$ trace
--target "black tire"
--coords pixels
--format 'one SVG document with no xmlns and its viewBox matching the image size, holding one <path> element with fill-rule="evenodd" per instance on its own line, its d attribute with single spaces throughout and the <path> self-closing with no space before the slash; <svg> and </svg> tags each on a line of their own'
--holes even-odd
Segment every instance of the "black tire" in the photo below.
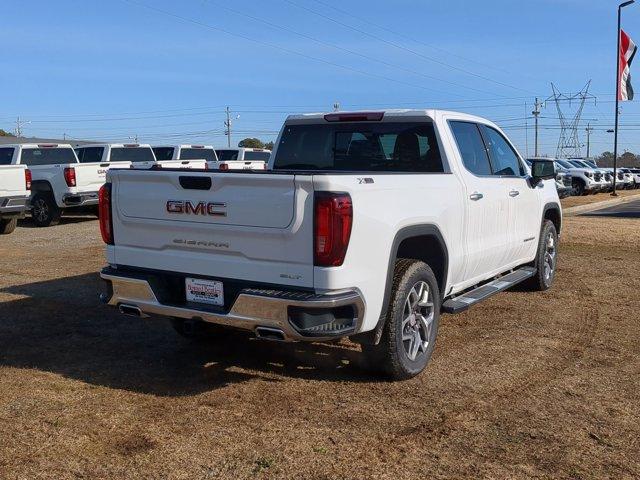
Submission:
<svg viewBox="0 0 640 480">
<path fill-rule="evenodd" d="M 399 259 L 395 266 L 390 303 L 384 320 L 385 324 L 380 343 L 376 345 L 362 345 L 363 353 L 374 370 L 381 371 L 394 380 L 404 380 L 412 378 L 422 372 L 428 364 L 434 349 L 439 324 L 441 299 L 437 280 L 431 268 L 423 262 L 411 259 Z M 425 285 L 429 288 L 423 303 L 417 296 L 412 295 L 420 285 Z M 416 298 L 416 310 L 412 311 L 411 298 Z M 416 355 L 411 359 L 413 347 L 418 349 Z"/>
<path fill-rule="evenodd" d="M 5 235 L 13 233 L 17 226 L 17 221 L 18 221 L 17 217 L 13 217 L 15 218 L 0 220 L 0 235 Z"/>
<path fill-rule="evenodd" d="M 584 182 L 578 179 L 574 179 L 572 182 L 574 191 L 576 196 L 580 196 L 585 195 L 585 186 Z"/>
<path fill-rule="evenodd" d="M 549 220 L 545 220 L 542 225 L 540 238 L 535 262 L 535 266 L 537 270 L 535 275 L 523 283 L 523 289 L 533 291 L 544 291 L 549 289 L 553 283 L 557 269 L 558 251 L 558 235 L 554 224 Z M 548 261 L 552 263 L 546 267 Z M 551 238 L 552 245 L 548 244 Z M 552 248 L 552 252 L 548 249 Z"/>
<path fill-rule="evenodd" d="M 32 208 L 31 213 L 34 224 L 38 227 L 47 227 L 56 225 L 59 223 L 62 212 L 56 204 L 52 194 L 45 192 L 35 193 L 31 200 Z"/>
</svg>

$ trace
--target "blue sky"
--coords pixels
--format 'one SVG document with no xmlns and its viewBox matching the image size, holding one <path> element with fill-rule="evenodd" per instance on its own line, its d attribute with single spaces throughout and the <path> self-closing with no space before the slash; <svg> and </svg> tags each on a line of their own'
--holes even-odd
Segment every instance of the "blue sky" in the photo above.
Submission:
<svg viewBox="0 0 640 480">
<path fill-rule="evenodd" d="M 152 143 L 198 142 L 224 144 L 224 107 L 228 104 L 235 114 L 233 143 L 249 135 L 272 140 L 287 113 L 330 110 L 336 100 L 345 109 L 377 109 L 385 107 L 448 108 L 482 115 L 502 125 L 524 154 L 533 152 L 532 103 L 536 96 L 546 100 L 551 94 L 550 81 L 566 92 L 578 91 L 590 78 L 596 99 L 586 104 L 582 134 L 588 120 L 593 124 L 592 153 L 612 149 L 612 135 L 605 132 L 613 123 L 616 2 L 605 0 L 437 1 L 293 0 L 237 1 L 209 0 L 85 0 L 4 0 L 2 10 L 0 92 L 0 128 L 13 129 L 17 115 L 29 122 L 23 127 L 26 135 L 117 141 L 138 135 L 139 140 Z M 640 108 L 632 101 L 623 105 L 621 148 L 639 152 Z M 550 102 L 542 111 L 540 152 L 554 155 L 559 133 L 557 112 Z M 640 44 L 640 3 L 625 10 L 624 27 Z M 636 87 L 640 92 L 640 71 Z"/>
</svg>

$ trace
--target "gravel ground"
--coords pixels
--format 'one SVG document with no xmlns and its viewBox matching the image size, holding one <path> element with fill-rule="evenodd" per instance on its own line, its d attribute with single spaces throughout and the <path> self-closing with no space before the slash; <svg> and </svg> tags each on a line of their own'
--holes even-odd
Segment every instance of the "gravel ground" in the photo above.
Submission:
<svg viewBox="0 0 640 480">
<path fill-rule="evenodd" d="M 262 342 L 237 334 L 206 344 L 192 344 L 176 336 L 166 320 L 140 320 L 124 317 L 96 302 L 100 284 L 96 273 L 104 263 L 96 220 L 89 218 L 65 218 L 60 226 L 44 229 L 23 227 L 0 241 L 0 479 L 131 478 L 526 478 L 640 478 L 640 339 L 639 316 L 640 224 L 634 219 L 575 217 L 566 220 L 556 287 L 547 293 L 506 292 L 460 315 L 443 317 L 435 354 L 429 367 L 420 377 L 404 383 L 386 383 L 368 375 L 353 344 L 282 345 Z"/>
</svg>

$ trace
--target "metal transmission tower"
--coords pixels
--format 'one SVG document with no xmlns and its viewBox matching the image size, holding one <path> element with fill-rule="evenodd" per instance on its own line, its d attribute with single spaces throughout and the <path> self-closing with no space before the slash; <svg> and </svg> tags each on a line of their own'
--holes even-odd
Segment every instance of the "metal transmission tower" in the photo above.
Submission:
<svg viewBox="0 0 640 480">
<path fill-rule="evenodd" d="M 552 82 L 553 95 L 547 101 L 553 100 L 556 106 L 561 129 L 561 131 L 556 153 L 556 158 L 582 158 L 581 149 L 582 145 L 579 138 L 579 128 L 584 106 L 587 100 L 597 98 L 589 93 L 591 79 L 578 93 L 570 94 L 562 94 Z M 562 108 L 566 110 L 567 106 L 570 108 L 577 105 L 570 119 Z"/>
</svg>

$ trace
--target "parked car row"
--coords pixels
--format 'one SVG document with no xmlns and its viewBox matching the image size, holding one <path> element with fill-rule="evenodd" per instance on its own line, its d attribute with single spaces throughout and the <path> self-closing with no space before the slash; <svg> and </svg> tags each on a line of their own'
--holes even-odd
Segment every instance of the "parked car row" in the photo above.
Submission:
<svg viewBox="0 0 640 480">
<path fill-rule="evenodd" d="M 560 199 L 572 195 L 578 196 L 613 191 L 613 168 L 598 167 L 596 163 L 592 160 L 570 159 L 555 159 L 556 175 L 556 185 Z M 616 189 L 620 190 L 640 188 L 640 169 L 618 168 L 616 174 Z M 526 161 L 530 166 L 532 158 Z"/>
<path fill-rule="evenodd" d="M 270 151 L 260 150 L 261 160 L 254 156 L 258 149 L 224 149 L 225 157 L 231 157 L 231 152 L 235 151 L 234 159 L 220 160 L 213 146 L 199 145 L 181 145 L 152 147 L 146 144 L 112 144 L 102 143 L 78 146 L 74 149 L 70 144 L 11 144 L 0 146 L 0 235 L 14 232 L 18 221 L 29 211 L 36 226 L 45 227 L 56 224 L 65 210 L 78 207 L 98 207 L 98 190 L 105 182 L 107 171 L 112 168 L 135 169 L 193 169 L 216 170 L 265 169 Z"/>
</svg>

